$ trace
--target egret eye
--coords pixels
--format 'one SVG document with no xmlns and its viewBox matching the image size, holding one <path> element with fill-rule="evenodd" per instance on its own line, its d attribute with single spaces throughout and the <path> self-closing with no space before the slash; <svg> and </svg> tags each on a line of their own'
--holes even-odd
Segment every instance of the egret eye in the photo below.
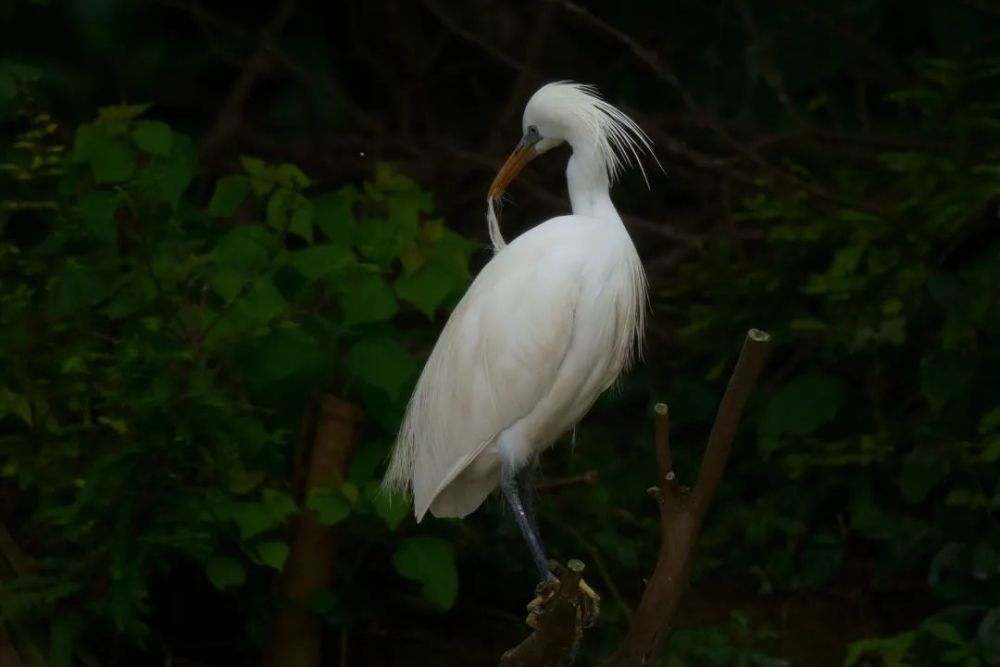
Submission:
<svg viewBox="0 0 1000 667">
<path fill-rule="evenodd" d="M 532 125 L 527 128 L 526 135 L 530 138 L 534 139 L 539 137 L 539 132 L 537 126 Z"/>
</svg>

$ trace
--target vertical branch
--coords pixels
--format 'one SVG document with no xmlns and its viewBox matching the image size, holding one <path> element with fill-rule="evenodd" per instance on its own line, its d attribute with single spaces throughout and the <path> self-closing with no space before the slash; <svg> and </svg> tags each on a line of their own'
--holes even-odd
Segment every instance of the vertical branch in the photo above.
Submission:
<svg viewBox="0 0 1000 667">
<path fill-rule="evenodd" d="M 665 481 L 674 479 L 673 472 L 672 456 L 670 448 L 669 435 L 669 409 L 666 403 L 658 403 L 654 406 L 655 422 L 655 432 L 654 441 L 657 460 L 657 487 L 663 485 Z"/>
<path fill-rule="evenodd" d="M 660 476 L 658 498 L 661 510 L 661 545 L 654 571 L 638 606 L 626 638 L 605 663 L 603 667 L 637 667 L 656 663 L 673 629 L 678 607 L 688 584 L 693 553 L 703 517 L 719 486 L 745 406 L 762 370 L 770 335 L 752 328 L 747 334 L 741 353 L 713 424 L 694 489 L 688 492 L 679 485 L 670 466 L 671 462 L 666 405 L 656 405 L 657 421 L 656 439 L 658 467 Z"/>
<path fill-rule="evenodd" d="M 322 663 L 321 648 L 322 624 L 305 606 L 310 595 L 330 586 L 340 538 L 336 527 L 322 525 L 312 510 L 302 507 L 297 520 L 290 552 L 281 576 L 281 589 L 286 604 L 276 615 L 263 658 L 263 667 L 320 667 Z M 304 497 L 313 489 L 339 485 L 342 481 L 358 447 L 360 410 L 356 405 L 326 394 L 321 400 L 308 466 Z"/>
<path fill-rule="evenodd" d="M 283 0 L 278 5 L 270 22 L 261 32 L 258 47 L 248 61 L 231 89 L 213 125 L 205 135 L 201 143 L 200 154 L 205 161 L 216 159 L 243 122 L 244 107 L 254 85 L 261 74 L 265 71 L 271 56 L 270 52 L 271 46 L 276 40 L 293 14 L 295 7 L 295 0 Z"/>
<path fill-rule="evenodd" d="M 755 329 L 749 329 L 744 344 L 723 398 L 709 436 L 692 497 L 697 510 L 703 514 L 714 496 L 721 481 L 732 445 L 747 402 L 756 384 L 766 358 L 766 352 L 770 337 L 768 333 Z"/>
</svg>

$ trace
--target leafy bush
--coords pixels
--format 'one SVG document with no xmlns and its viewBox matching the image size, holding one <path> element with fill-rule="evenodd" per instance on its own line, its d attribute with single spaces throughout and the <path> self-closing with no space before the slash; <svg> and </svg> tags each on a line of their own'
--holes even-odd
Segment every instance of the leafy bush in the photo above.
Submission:
<svg viewBox="0 0 1000 667">
<path fill-rule="evenodd" d="M 16 497 L 19 526 L 36 566 L 4 582 L 0 604 L 6 622 L 51 621 L 52 664 L 68 664 L 75 636 L 96 628 L 140 642 L 146 639 L 150 578 L 188 560 L 200 563 L 210 584 L 250 598 L 264 596 L 289 553 L 284 527 L 300 509 L 290 489 L 291 445 L 311 397 L 329 391 L 357 399 L 369 417 L 363 444 L 346 483 L 335 489 L 317 489 L 306 501 L 328 525 L 357 514 L 358 529 L 388 543 L 409 508 L 378 493 L 378 473 L 419 365 L 397 323 L 408 320 L 409 337 L 465 289 L 471 245 L 431 217 L 431 196 L 384 164 L 368 183 L 314 196 L 307 176 L 295 166 L 242 157 L 240 171 L 217 180 L 206 206 L 192 196 L 199 165 L 193 141 L 164 123 L 144 118 L 144 105 L 103 108 L 95 121 L 79 126 L 68 149 L 61 145 L 59 127 L 47 116 L 36 116 L 3 160 L 6 179 L 15 196 L 4 201 L 0 221 L 0 336 L 7 360 L 0 372 L 0 435 L 3 483 Z M 456 580 L 451 543 L 432 536 L 399 541 L 395 564 L 401 576 L 418 581 L 429 604 L 445 609 L 455 602 Z"/>
</svg>

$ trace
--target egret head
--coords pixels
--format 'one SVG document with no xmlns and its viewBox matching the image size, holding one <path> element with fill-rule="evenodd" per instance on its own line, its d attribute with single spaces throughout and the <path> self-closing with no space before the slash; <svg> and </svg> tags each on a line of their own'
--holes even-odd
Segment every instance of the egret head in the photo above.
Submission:
<svg viewBox="0 0 1000 667">
<path fill-rule="evenodd" d="M 634 164 L 642 170 L 640 154 L 653 152 L 650 140 L 638 125 L 617 108 L 600 98 L 594 87 L 570 82 L 549 83 L 537 91 L 527 103 L 522 122 L 523 136 L 493 181 L 488 196 L 490 200 L 496 199 L 526 164 L 539 155 L 567 141 L 575 153 L 592 155 L 605 169 L 610 181 L 614 181 L 625 166 Z"/>
</svg>

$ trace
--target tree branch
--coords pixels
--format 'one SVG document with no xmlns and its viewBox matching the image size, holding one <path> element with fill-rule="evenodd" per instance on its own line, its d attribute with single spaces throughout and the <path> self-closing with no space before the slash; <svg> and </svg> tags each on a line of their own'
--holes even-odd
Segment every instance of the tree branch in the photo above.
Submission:
<svg viewBox="0 0 1000 667">
<path fill-rule="evenodd" d="M 311 594 L 329 587 L 341 537 L 336 526 L 322 525 L 314 511 L 306 507 L 309 490 L 339 487 L 358 448 L 360 434 L 359 425 L 362 415 L 358 406 L 332 395 L 323 395 L 319 403 L 311 449 L 308 453 L 307 474 L 300 512 L 296 520 L 290 551 L 281 575 L 281 590 L 286 602 L 274 618 L 262 661 L 264 667 L 318 667 L 322 664 L 321 643 L 323 632 L 323 622 L 309 610 L 306 603 Z"/>
<path fill-rule="evenodd" d="M 634 667 L 656 663 L 673 629 L 679 603 L 687 587 L 694 548 L 703 517 L 718 488 L 744 408 L 762 370 L 770 335 L 752 328 L 747 334 L 743 347 L 713 425 L 694 489 L 690 491 L 679 485 L 672 470 L 668 431 L 668 412 L 663 404 L 656 405 L 658 470 L 660 475 L 658 498 L 661 510 L 661 546 L 656 566 L 637 608 L 626 638 L 605 663 L 603 667 Z"/>
<path fill-rule="evenodd" d="M 539 614 L 537 629 L 518 645 L 504 653 L 499 662 L 500 667 L 561 667 L 575 652 L 583 632 L 585 595 L 580 586 L 584 564 L 577 560 L 571 560 L 560 578 L 559 586 L 553 598 Z"/>
</svg>

